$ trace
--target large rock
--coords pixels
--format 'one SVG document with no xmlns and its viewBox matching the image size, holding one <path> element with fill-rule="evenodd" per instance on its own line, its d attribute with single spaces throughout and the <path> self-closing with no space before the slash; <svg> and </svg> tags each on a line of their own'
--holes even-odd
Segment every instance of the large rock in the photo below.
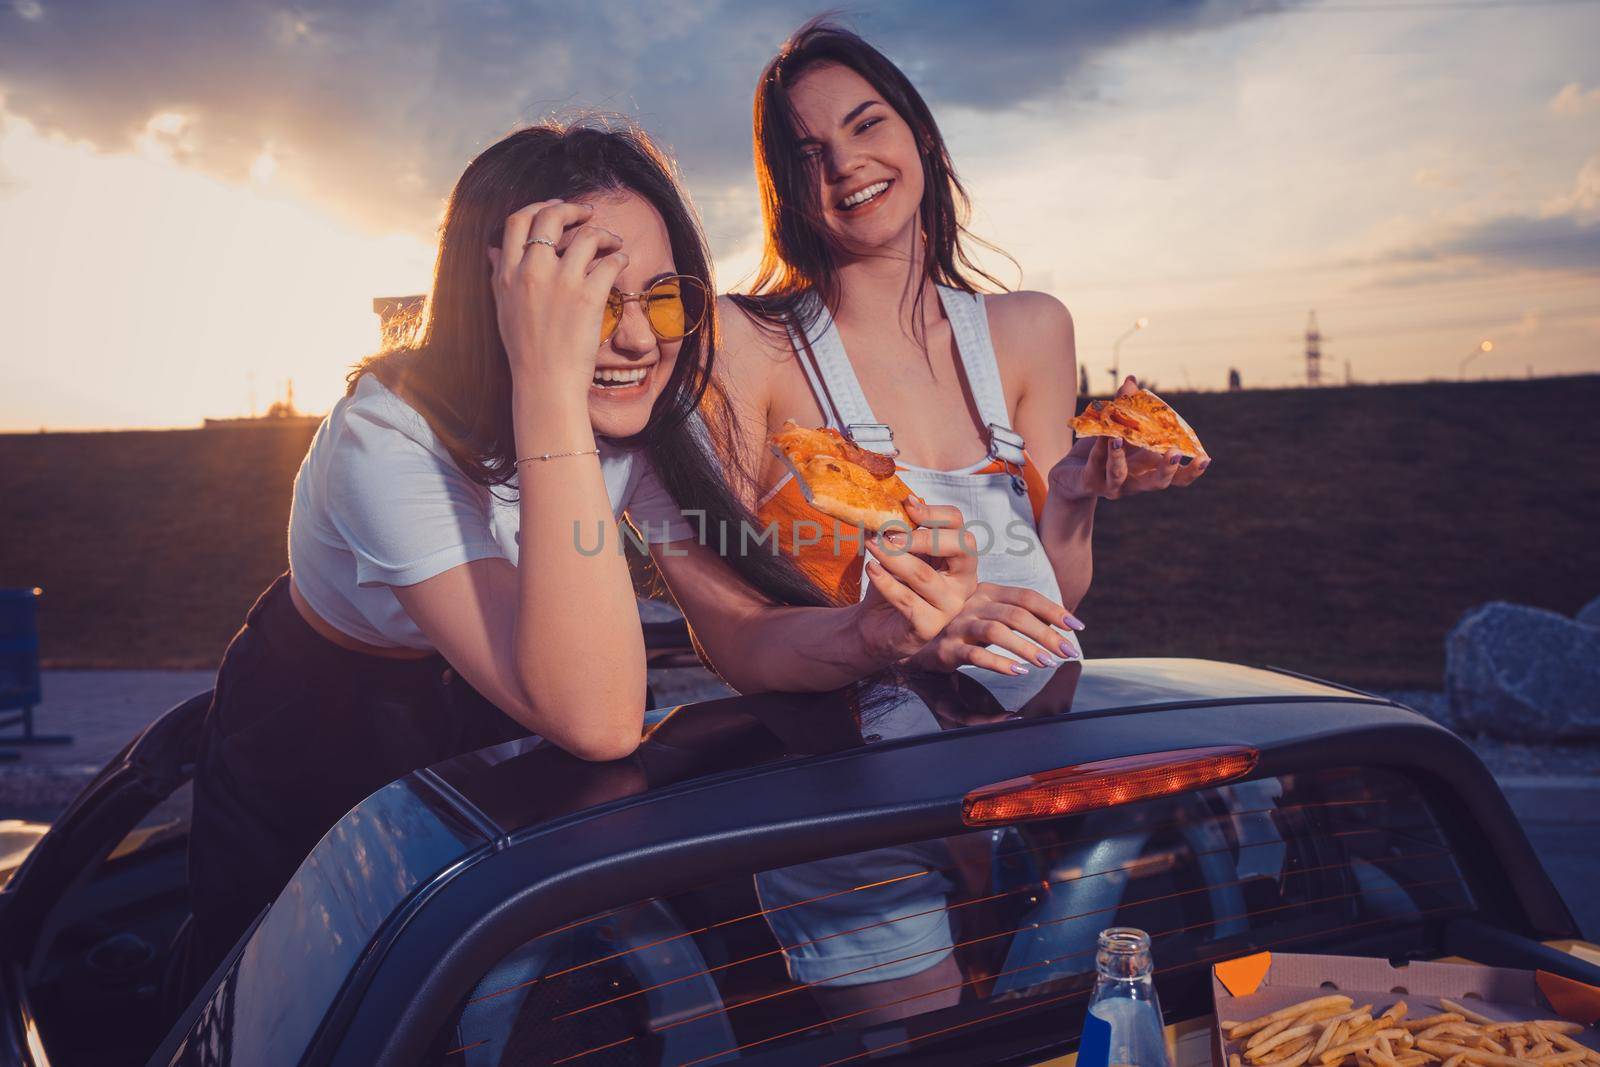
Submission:
<svg viewBox="0 0 1600 1067">
<path fill-rule="evenodd" d="M 1556 612 L 1495 601 L 1468 611 L 1446 638 L 1446 689 L 1455 728 L 1516 741 L 1537 742 L 1600 738 L 1600 628 L 1583 625 Z"/>
<path fill-rule="evenodd" d="M 1579 610 L 1576 616 L 1577 622 L 1593 627 L 1600 627 L 1600 597 L 1596 597 Z"/>
</svg>

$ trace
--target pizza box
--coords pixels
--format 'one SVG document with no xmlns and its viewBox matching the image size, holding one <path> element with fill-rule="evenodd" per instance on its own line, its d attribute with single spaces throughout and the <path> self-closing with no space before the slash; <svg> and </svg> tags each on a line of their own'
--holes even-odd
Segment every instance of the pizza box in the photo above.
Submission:
<svg viewBox="0 0 1600 1067">
<path fill-rule="evenodd" d="M 1336 994 L 1350 995 L 1358 1006 L 1372 1002 L 1374 1017 L 1401 999 L 1408 1003 L 1407 1018 L 1418 1018 L 1448 1010 L 1439 1006 L 1440 996 L 1497 1021 L 1562 1018 L 1586 1024 L 1589 1028 L 1573 1039 L 1600 1051 L 1600 1035 L 1593 1024 L 1600 1015 L 1600 989 L 1548 973 L 1472 964 L 1416 961 L 1395 965 L 1384 959 L 1307 954 L 1261 953 L 1215 965 L 1212 970 L 1212 987 L 1217 1021 L 1245 1022 L 1309 999 Z M 1227 1065 L 1226 1040 L 1220 1025 L 1213 1029 L 1212 1056 L 1216 1067 Z"/>
</svg>

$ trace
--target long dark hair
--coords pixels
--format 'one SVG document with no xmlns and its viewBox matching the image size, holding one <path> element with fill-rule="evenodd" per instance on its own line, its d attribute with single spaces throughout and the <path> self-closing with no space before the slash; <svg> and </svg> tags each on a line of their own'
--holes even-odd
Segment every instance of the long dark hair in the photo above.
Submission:
<svg viewBox="0 0 1600 1067">
<path fill-rule="evenodd" d="M 359 363 L 348 376 L 348 393 L 353 393 L 362 374 L 371 373 L 417 408 L 462 471 L 492 491 L 507 485 L 516 474 L 511 370 L 498 327 L 487 248 L 500 246 L 505 218 L 530 203 L 629 190 L 651 204 L 664 219 L 677 272 L 701 280 L 707 294 L 715 293 L 710 256 L 696 217 L 677 179 L 675 167 L 642 130 L 620 118 L 591 118 L 571 123 L 548 122 L 517 130 L 480 153 L 466 168 L 447 201 L 430 295 L 421 309 L 390 335 L 386 350 Z M 721 401 L 712 376 L 717 333 L 715 301 L 708 301 L 702 326 L 682 341 L 676 364 L 642 432 L 610 443 L 646 452 L 661 483 L 682 508 L 704 511 L 705 531 L 729 530 L 728 563 L 757 590 L 778 603 L 825 604 L 827 598 L 788 560 L 761 549 L 745 552 L 740 523 L 755 521 L 731 487 L 746 475 L 725 468 L 713 453 L 732 456 L 728 405 Z"/>
<path fill-rule="evenodd" d="M 801 152 L 802 127 L 788 93 L 804 72 L 821 63 L 835 63 L 852 70 L 868 82 L 911 128 L 922 160 L 924 188 L 919 211 L 924 249 L 921 278 L 909 278 L 919 309 L 927 281 L 969 292 L 979 292 L 978 282 L 998 290 L 1006 287 L 969 257 L 963 240 L 981 241 L 966 229 L 970 203 L 930 109 L 905 74 L 871 44 L 823 16 L 810 20 L 791 36 L 763 71 L 754 96 L 753 117 L 754 158 L 764 225 L 764 252 L 749 294 L 735 295 L 736 305 L 771 327 L 795 320 L 807 326 L 820 310 L 812 294 L 831 310 L 839 307 L 838 263 L 844 250 L 826 228 L 814 167 Z M 921 315 L 913 316 L 920 337 Z"/>
</svg>

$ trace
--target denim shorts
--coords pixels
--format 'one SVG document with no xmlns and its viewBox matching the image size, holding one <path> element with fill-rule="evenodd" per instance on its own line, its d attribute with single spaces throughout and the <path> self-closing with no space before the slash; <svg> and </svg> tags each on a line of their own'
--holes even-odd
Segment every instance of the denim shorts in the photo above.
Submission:
<svg viewBox="0 0 1600 1067">
<path fill-rule="evenodd" d="M 780 944 L 791 978 L 797 982 L 830 986 L 852 986 L 907 977 L 932 968 L 951 955 L 954 943 L 947 907 L 955 887 L 946 872 L 952 868 L 952 857 L 942 840 L 869 851 L 757 874 L 756 886 L 768 925 Z"/>
</svg>

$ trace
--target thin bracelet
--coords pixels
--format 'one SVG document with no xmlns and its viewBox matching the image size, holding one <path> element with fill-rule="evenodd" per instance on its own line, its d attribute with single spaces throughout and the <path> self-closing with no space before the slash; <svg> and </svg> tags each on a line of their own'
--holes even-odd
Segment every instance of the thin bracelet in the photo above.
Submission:
<svg viewBox="0 0 1600 1067">
<path fill-rule="evenodd" d="M 547 452 L 517 459 L 514 464 L 519 467 L 523 463 L 536 460 L 541 461 L 546 461 L 556 458 L 570 457 L 588 455 L 599 455 L 599 448 L 594 449 L 560 452 Z"/>
</svg>

